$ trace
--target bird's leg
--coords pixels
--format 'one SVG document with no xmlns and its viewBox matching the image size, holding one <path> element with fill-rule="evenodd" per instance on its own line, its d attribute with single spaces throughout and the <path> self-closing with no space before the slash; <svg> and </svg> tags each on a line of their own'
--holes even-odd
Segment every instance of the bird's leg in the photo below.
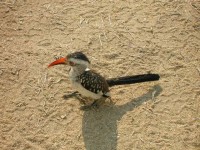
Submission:
<svg viewBox="0 0 200 150">
<path fill-rule="evenodd" d="M 99 106 L 103 104 L 105 102 L 106 98 L 103 97 L 99 99 L 94 101 L 91 105 L 91 106 L 95 108 L 99 108 Z"/>
<path fill-rule="evenodd" d="M 86 104 L 84 98 L 82 98 L 78 91 L 76 91 L 74 92 L 63 96 L 64 99 L 66 100 L 72 97 L 76 97 L 80 102 L 80 103 L 85 105 Z"/>
<path fill-rule="evenodd" d="M 85 105 L 80 108 L 82 110 L 90 110 L 91 108 L 98 109 L 102 103 L 103 104 L 105 102 L 106 98 L 102 97 L 104 98 L 101 98 L 97 100 L 95 100 L 92 104 L 88 105 Z"/>
<path fill-rule="evenodd" d="M 68 98 L 75 97 L 78 95 L 78 91 L 76 91 L 74 92 L 69 94 L 63 95 L 63 97 L 66 101 Z"/>
<path fill-rule="evenodd" d="M 81 104 L 86 105 L 85 99 L 79 94 L 77 95 L 76 96 L 76 97 L 79 101 Z"/>
<path fill-rule="evenodd" d="M 113 102 L 111 97 L 106 98 L 108 99 L 108 103 L 110 103 L 105 105 L 114 105 L 116 103 Z"/>
<path fill-rule="evenodd" d="M 87 111 L 85 110 L 90 110 L 91 109 L 91 105 L 83 105 L 85 106 L 82 106 L 81 105 L 80 110 Z"/>
</svg>

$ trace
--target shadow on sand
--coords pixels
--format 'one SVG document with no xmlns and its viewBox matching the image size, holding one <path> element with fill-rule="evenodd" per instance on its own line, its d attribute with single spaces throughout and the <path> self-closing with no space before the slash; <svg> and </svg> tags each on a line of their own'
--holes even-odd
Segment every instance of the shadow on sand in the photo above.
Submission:
<svg viewBox="0 0 200 150">
<path fill-rule="evenodd" d="M 82 129 L 85 146 L 86 150 L 116 150 L 117 148 L 117 134 L 118 136 L 117 127 L 117 121 L 119 121 L 123 116 L 126 112 L 131 111 L 144 103 L 152 99 L 152 95 L 153 93 L 155 98 L 156 97 L 162 92 L 162 88 L 158 85 L 156 85 L 150 90 L 145 94 L 140 97 L 136 98 L 125 104 L 120 106 L 113 105 L 111 106 L 106 106 L 102 107 L 97 111 L 92 110 L 90 111 L 86 111 L 84 112 Z"/>
</svg>

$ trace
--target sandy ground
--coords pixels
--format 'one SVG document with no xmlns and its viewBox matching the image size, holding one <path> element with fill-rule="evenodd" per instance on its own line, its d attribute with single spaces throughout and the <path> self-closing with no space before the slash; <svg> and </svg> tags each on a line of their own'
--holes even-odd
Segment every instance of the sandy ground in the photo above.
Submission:
<svg viewBox="0 0 200 150">
<path fill-rule="evenodd" d="M 115 150 L 200 150 L 200 144 L 200 27 L 200 2 L 193 0 L 136 0 L 124 1 L 114 0 L 106 1 L 84 0 L 77 2 L 70 0 L 66 1 L 62 0 L 0 0 L 0 106 L 0 150 L 7 150 Z M 125 75 L 135 75 L 149 72 L 161 74 L 161 81 L 122 86 L 116 86 L 111 89 L 112 98 L 115 105 L 104 105 L 99 110 L 83 111 L 79 110 L 80 102 L 73 97 L 67 100 L 63 99 L 63 95 L 73 92 L 68 77 L 68 67 L 58 66 L 47 70 L 47 65 L 54 60 L 54 56 L 64 56 L 75 50 L 81 50 L 89 56 L 93 68 L 106 77 L 115 77 Z"/>
</svg>

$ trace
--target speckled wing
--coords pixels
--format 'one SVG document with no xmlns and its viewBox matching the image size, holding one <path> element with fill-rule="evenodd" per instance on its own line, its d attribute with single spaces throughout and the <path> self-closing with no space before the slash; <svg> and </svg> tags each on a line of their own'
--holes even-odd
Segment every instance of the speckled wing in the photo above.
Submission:
<svg viewBox="0 0 200 150">
<path fill-rule="evenodd" d="M 94 93 L 99 94 L 97 93 L 102 92 L 104 97 L 104 94 L 106 97 L 106 93 L 109 92 L 109 87 L 106 80 L 100 75 L 97 73 L 91 70 L 87 70 L 89 71 L 85 71 L 83 74 L 82 73 L 79 77 L 81 84 L 84 88 Z"/>
</svg>

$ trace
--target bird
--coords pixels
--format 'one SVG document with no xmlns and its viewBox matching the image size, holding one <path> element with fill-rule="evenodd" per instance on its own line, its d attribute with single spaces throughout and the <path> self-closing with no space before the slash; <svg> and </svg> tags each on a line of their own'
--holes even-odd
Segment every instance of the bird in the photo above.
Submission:
<svg viewBox="0 0 200 150">
<path fill-rule="evenodd" d="M 77 52 L 70 53 L 65 57 L 61 57 L 54 61 L 48 65 L 48 68 L 57 65 L 63 64 L 69 66 L 70 66 L 69 77 L 71 83 L 73 88 L 82 96 L 93 100 L 92 104 L 86 105 L 81 107 L 82 110 L 90 109 L 90 108 L 94 107 L 98 108 L 107 98 L 111 99 L 110 91 L 110 87 L 118 85 L 132 84 L 142 82 L 154 81 L 159 80 L 160 76 L 157 74 L 150 74 L 152 73 L 138 75 L 128 76 L 113 78 L 106 79 L 101 75 L 94 70 L 89 67 L 91 63 L 87 56 L 82 52 L 80 51 L 75 51 Z"/>
</svg>

